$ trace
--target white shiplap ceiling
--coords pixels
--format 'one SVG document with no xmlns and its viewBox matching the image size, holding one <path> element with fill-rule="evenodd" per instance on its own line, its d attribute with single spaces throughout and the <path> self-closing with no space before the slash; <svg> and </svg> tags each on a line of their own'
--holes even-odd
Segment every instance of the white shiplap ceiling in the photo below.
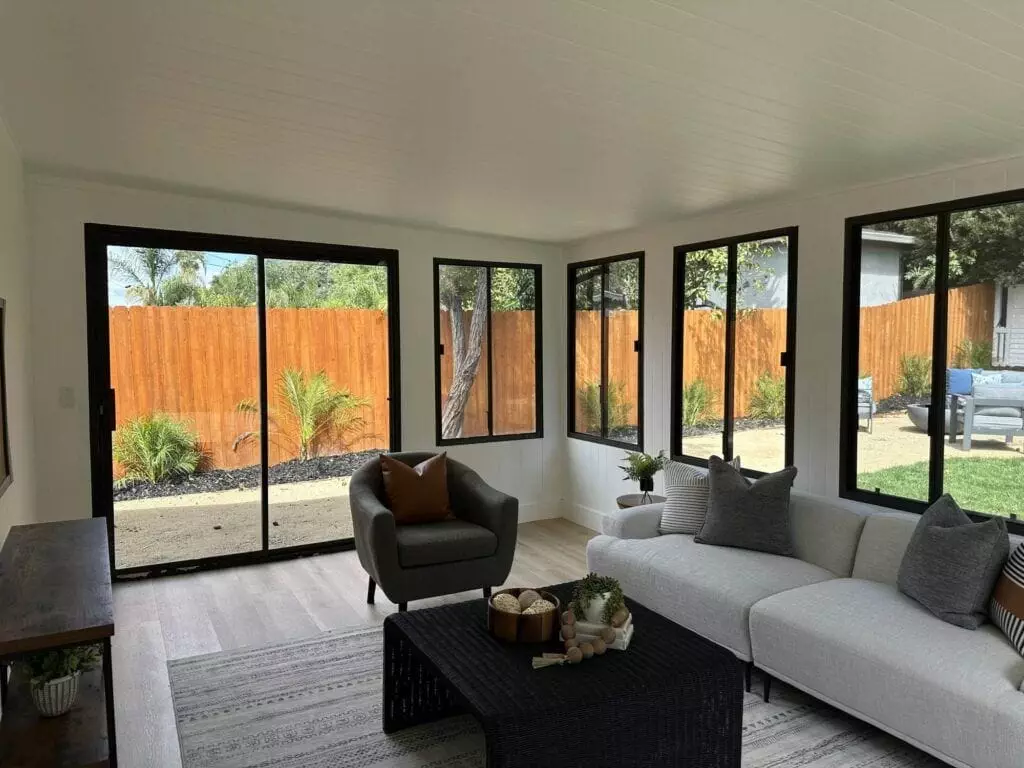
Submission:
<svg viewBox="0 0 1024 768">
<path fill-rule="evenodd" d="M 1024 153 L 1024 3 L 1019 0 L 53 0 L 0 0 L 0 109 L 27 163 L 465 229 L 557 241 L 701 211 L 909 175 L 956 164 Z"/>
</svg>

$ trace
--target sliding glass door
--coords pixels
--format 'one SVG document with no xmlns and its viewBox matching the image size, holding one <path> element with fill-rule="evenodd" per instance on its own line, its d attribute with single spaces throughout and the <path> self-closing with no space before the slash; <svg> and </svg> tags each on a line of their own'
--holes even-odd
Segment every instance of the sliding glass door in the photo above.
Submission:
<svg viewBox="0 0 1024 768">
<path fill-rule="evenodd" d="M 347 486 L 352 472 L 377 453 L 398 449 L 398 379 L 393 357 L 396 346 L 397 255 L 394 251 L 86 225 L 94 514 L 112 517 L 113 568 L 121 574 L 253 561 L 280 554 L 349 547 L 353 536 Z"/>
</svg>

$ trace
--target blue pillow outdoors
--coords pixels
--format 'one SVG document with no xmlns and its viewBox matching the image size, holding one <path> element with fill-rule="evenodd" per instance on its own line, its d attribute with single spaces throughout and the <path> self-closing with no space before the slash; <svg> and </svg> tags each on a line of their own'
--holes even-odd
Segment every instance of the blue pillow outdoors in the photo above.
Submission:
<svg viewBox="0 0 1024 768">
<path fill-rule="evenodd" d="M 949 368 L 947 371 L 947 394 L 957 394 L 968 395 L 972 393 L 973 385 L 973 373 L 972 369 L 961 369 Z"/>
</svg>

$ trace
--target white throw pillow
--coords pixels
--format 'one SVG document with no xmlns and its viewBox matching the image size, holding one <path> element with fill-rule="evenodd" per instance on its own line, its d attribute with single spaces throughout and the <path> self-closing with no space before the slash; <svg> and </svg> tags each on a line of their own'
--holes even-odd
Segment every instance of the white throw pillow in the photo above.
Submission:
<svg viewBox="0 0 1024 768">
<path fill-rule="evenodd" d="M 710 488 L 707 469 L 669 460 L 664 467 L 666 496 L 658 531 L 662 534 L 696 534 L 703 526 L 707 512 Z M 736 456 L 729 464 L 740 470 L 740 457 Z"/>
</svg>

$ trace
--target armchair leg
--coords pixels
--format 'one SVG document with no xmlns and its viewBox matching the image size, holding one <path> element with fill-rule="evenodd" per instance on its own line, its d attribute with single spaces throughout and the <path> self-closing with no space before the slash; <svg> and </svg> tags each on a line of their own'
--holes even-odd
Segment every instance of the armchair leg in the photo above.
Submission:
<svg viewBox="0 0 1024 768">
<path fill-rule="evenodd" d="M 406 612 L 407 610 L 407 602 L 400 602 L 398 605 L 398 611 L 401 612 Z"/>
<path fill-rule="evenodd" d="M 483 588 L 483 594 L 484 598 L 490 598 L 492 594 L 492 588 L 488 586 Z"/>
<path fill-rule="evenodd" d="M 368 582 L 367 595 L 367 603 L 372 605 L 374 603 L 376 587 L 376 584 L 373 578 L 369 578 Z"/>
<path fill-rule="evenodd" d="M 745 663 L 745 690 L 747 693 L 751 692 L 752 682 L 752 672 L 754 665 L 752 661 Z"/>
<path fill-rule="evenodd" d="M 771 687 L 772 677 L 767 673 L 763 671 L 763 699 L 765 703 L 769 702 L 770 691 Z"/>
</svg>

